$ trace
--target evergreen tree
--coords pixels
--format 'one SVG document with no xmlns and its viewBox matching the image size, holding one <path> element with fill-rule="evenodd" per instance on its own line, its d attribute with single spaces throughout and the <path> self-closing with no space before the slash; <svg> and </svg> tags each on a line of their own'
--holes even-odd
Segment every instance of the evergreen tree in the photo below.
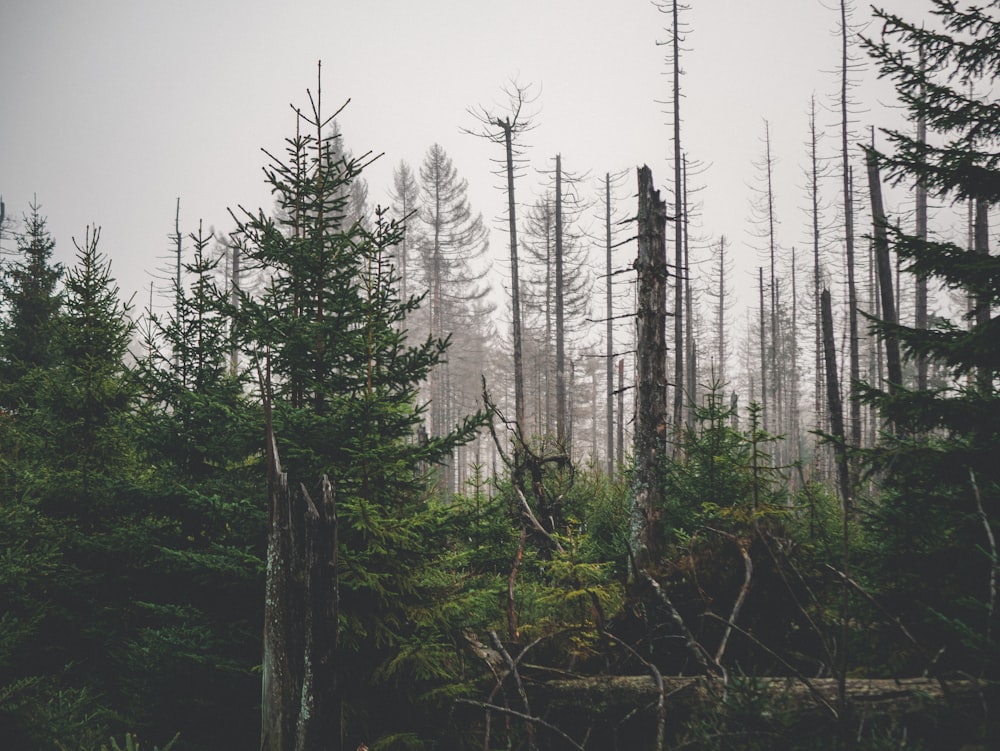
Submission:
<svg viewBox="0 0 1000 751">
<path fill-rule="evenodd" d="M 891 245 L 918 278 L 937 278 L 950 288 L 971 292 L 977 306 L 968 316 L 970 327 L 938 317 L 926 328 L 880 323 L 883 335 L 895 334 L 909 357 L 927 358 L 931 365 L 946 368 L 951 380 L 932 390 L 886 392 L 870 386 L 865 395 L 897 429 L 899 437 L 889 437 L 869 456 L 875 468 L 885 471 L 885 497 L 871 517 L 876 562 L 891 604 L 909 620 L 928 648 L 944 650 L 940 665 L 996 675 L 996 578 L 998 562 L 993 530 L 1000 519 L 1000 473 L 996 459 L 1000 454 L 1000 319 L 993 315 L 1000 302 L 1000 259 L 986 247 L 985 208 L 1000 200 L 1000 161 L 995 148 L 1000 139 L 1000 105 L 986 93 L 1000 75 L 1000 24 L 994 11 L 969 4 L 934 0 L 935 29 L 877 10 L 883 26 L 882 39 L 865 42 L 884 76 L 892 78 L 912 120 L 924 120 L 935 138 L 922 139 L 902 131 L 887 132 L 894 150 L 879 157 L 892 181 L 920 184 L 943 200 L 972 201 L 980 208 L 979 237 L 973 252 L 957 244 L 890 229 Z"/>
<path fill-rule="evenodd" d="M 51 262 L 55 244 L 46 227 L 46 222 L 37 203 L 31 205 L 30 212 L 25 218 L 25 230 L 17 242 L 17 260 L 6 265 L 0 278 L 0 301 L 5 313 L 0 322 L 0 404 L 9 409 L 17 407 L 20 401 L 33 399 L 20 380 L 34 368 L 44 368 L 53 362 L 52 337 L 52 322 L 60 307 L 60 296 L 57 286 L 63 272 L 61 265 Z"/>
<path fill-rule="evenodd" d="M 353 747 L 380 734 L 434 732 L 416 706 L 417 697 L 456 669 L 447 656 L 447 629 L 427 605 L 433 595 L 426 587 L 440 550 L 441 512 L 428 502 L 426 481 L 421 469 L 432 465 L 475 432 L 478 420 L 467 420 L 459 430 L 421 442 L 412 440 L 423 416 L 416 405 L 418 387 L 444 354 L 444 341 L 434 337 L 409 345 L 401 325 L 418 303 L 399 299 L 390 255 L 401 239 L 401 228 L 377 210 L 371 227 L 345 221 L 349 187 L 360 175 L 362 163 L 346 156 L 332 158 L 336 148 L 325 136 L 318 91 L 311 114 L 302 114 L 297 136 L 288 140 L 284 159 L 273 158 L 267 173 L 278 202 L 275 219 L 261 212 L 244 214 L 237 235 L 247 263 L 260 268 L 271 281 L 259 298 L 241 297 L 241 345 L 253 371 L 259 373 L 263 399 L 270 413 L 278 452 L 294 487 L 321 498 L 323 475 L 329 479 L 337 511 L 333 566 L 335 600 L 314 611 L 336 647 L 333 662 L 313 661 L 289 644 L 265 646 L 289 651 L 279 658 L 315 677 L 321 669 L 334 671 L 332 682 L 307 694 L 330 710 L 299 718 L 311 728 L 325 723 L 319 743 Z M 271 698 L 265 688 L 265 745 L 277 748 L 279 729 L 267 721 Z M 265 670 L 276 655 L 265 652 Z"/>
<path fill-rule="evenodd" d="M 149 507 L 169 521 L 158 532 L 156 549 L 150 552 L 149 583 L 141 599 L 143 627 L 128 644 L 129 663 L 137 684 L 133 718 L 145 720 L 147 736 L 167 738 L 179 730 L 182 740 L 225 747 L 245 747 L 255 741 L 258 682 L 254 669 L 259 662 L 260 625 L 259 594 L 262 583 L 264 516 L 256 454 L 259 446 L 260 414 L 244 393 L 244 380 L 232 374 L 229 352 L 229 322 L 218 304 L 226 292 L 216 288 L 213 277 L 220 259 L 207 257 L 210 238 L 200 230 L 192 238 L 195 258 L 181 267 L 192 287 L 175 290 L 176 310 L 162 320 L 151 313 L 145 349 L 149 356 L 137 365 L 145 397 L 132 426 L 148 468 L 138 488 Z"/>
<path fill-rule="evenodd" d="M 393 218 L 405 226 L 405 231 L 395 259 L 400 281 L 400 298 L 406 301 L 414 291 L 412 278 L 414 272 L 413 265 L 416 260 L 416 249 L 422 246 L 424 242 L 421 235 L 422 228 L 416 214 L 420 203 L 420 187 L 410 166 L 406 161 L 401 161 L 393 172 L 393 187 L 391 193 L 391 208 Z"/>
<path fill-rule="evenodd" d="M 65 277 L 64 305 L 51 320 L 50 362 L 23 376 L 32 381 L 33 401 L 22 405 L 3 425 L 4 441 L 15 444 L 5 483 L 10 505 L 6 507 L 1 537 L 17 532 L 26 536 L 10 548 L 38 567 L 13 591 L 4 586 L 2 597 L 15 605 L 14 618 L 22 627 L 18 649 L 5 660 L 5 683 L 28 691 L 28 700 L 0 709 L 7 736 L 41 748 L 57 742 L 86 743 L 115 716 L 125 717 L 130 701 L 124 647 L 133 624 L 134 595 L 139 589 L 135 576 L 150 545 L 151 524 L 142 506 L 127 496 L 128 479 L 136 477 L 137 455 L 125 429 L 137 392 L 125 361 L 133 327 L 110 272 L 110 265 L 97 248 L 99 231 L 88 231 L 75 265 Z"/>
<path fill-rule="evenodd" d="M 420 199 L 418 214 L 421 227 L 420 262 L 417 277 L 425 294 L 421 314 L 424 325 L 416 330 L 423 334 L 449 340 L 453 355 L 431 370 L 429 377 L 429 430 L 432 435 L 445 435 L 453 428 L 458 416 L 475 410 L 485 363 L 483 356 L 489 331 L 488 317 L 491 309 L 486 298 L 490 288 L 483 281 L 488 271 L 484 258 L 489 246 L 481 216 L 472 212 L 467 195 L 467 181 L 459 177 L 450 158 L 438 143 L 429 148 L 419 171 Z M 446 494 L 457 489 L 454 461 L 450 461 L 442 469 L 441 488 Z"/>
</svg>

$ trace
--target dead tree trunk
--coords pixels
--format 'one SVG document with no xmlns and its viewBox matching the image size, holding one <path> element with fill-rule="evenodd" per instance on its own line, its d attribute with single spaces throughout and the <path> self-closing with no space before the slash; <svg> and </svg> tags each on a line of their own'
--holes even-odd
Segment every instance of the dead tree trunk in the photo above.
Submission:
<svg viewBox="0 0 1000 751">
<path fill-rule="evenodd" d="M 698 403 L 698 384 L 696 347 L 694 342 L 693 315 L 693 296 L 691 280 L 693 267 L 690 262 L 689 247 L 689 231 L 688 218 L 689 214 L 687 172 L 687 159 L 685 154 L 682 163 L 683 169 L 682 196 L 683 240 L 685 303 L 685 324 L 686 374 L 685 378 L 687 397 L 686 404 L 687 414 L 690 415 L 693 409 Z"/>
<path fill-rule="evenodd" d="M 788 395 L 787 415 L 789 443 L 792 452 L 789 462 L 798 462 L 802 455 L 802 444 L 800 432 L 800 410 L 799 352 L 798 319 L 798 302 L 796 256 L 796 249 L 792 246 L 791 253 L 790 280 L 791 284 L 791 307 L 790 336 L 787 341 L 789 350 L 786 362 L 790 370 Z"/>
<path fill-rule="evenodd" d="M 618 409 L 617 414 L 617 464 L 619 468 L 624 468 L 624 393 L 625 389 L 624 384 L 624 359 L 620 358 L 618 362 L 618 387 L 617 392 L 618 396 L 617 405 Z"/>
<path fill-rule="evenodd" d="M 718 301 L 717 310 L 717 348 L 718 368 L 716 380 L 719 384 L 727 384 L 727 373 L 726 366 L 727 352 L 725 334 L 726 290 L 725 286 L 726 242 L 726 236 L 720 236 L 719 247 Z"/>
<path fill-rule="evenodd" d="M 675 270 L 676 276 L 674 308 L 675 324 L 674 331 L 675 379 L 673 409 L 674 430 L 679 432 L 684 419 L 685 390 L 690 384 L 685 384 L 684 305 L 684 276 L 690 272 L 683 267 L 683 232 L 687 219 L 683 212 L 682 160 L 680 106 L 680 50 L 679 39 L 680 33 L 678 0 L 673 0 L 672 6 L 673 92 L 673 133 L 675 230 Z"/>
<path fill-rule="evenodd" d="M 831 433 L 835 441 L 834 451 L 836 458 L 838 477 L 842 502 L 846 512 L 849 502 L 851 488 L 845 441 L 843 410 L 838 381 L 830 290 L 824 289 L 821 298 L 821 306 L 827 394 L 827 406 L 831 428 Z"/>
<path fill-rule="evenodd" d="M 852 445 L 861 446 L 861 407 L 857 392 L 860 375 L 860 364 L 857 301 L 857 291 L 855 277 L 855 258 L 852 171 L 849 156 L 849 120 L 848 77 L 849 71 L 847 5 L 846 0 L 841 0 L 841 90 L 840 94 L 841 116 L 841 151 L 845 243 L 845 258 L 847 273 L 848 295 L 849 369 L 849 392 Z M 857 479 L 852 473 L 852 481 Z"/>
<path fill-rule="evenodd" d="M 928 328 L 928 280 L 926 275 L 917 275 L 914 305 L 914 328 L 924 330 Z M 917 180 L 915 193 L 916 205 L 915 209 L 916 235 L 921 242 L 926 242 L 928 238 L 928 191 L 922 181 Z M 919 352 L 916 357 L 916 368 L 917 374 L 916 389 L 922 391 L 928 389 L 928 361 L 925 354 Z M 926 115 L 921 111 L 917 121 L 917 142 L 924 146 L 927 140 Z M 920 67 L 922 74 L 925 67 L 923 50 L 920 50 Z M 924 87 L 921 87 L 921 96 L 924 96 Z"/>
<path fill-rule="evenodd" d="M 516 126 L 509 117 L 502 120 L 497 118 L 496 125 L 503 130 L 505 146 L 508 207 L 508 219 L 510 242 L 512 327 L 515 392 L 515 418 L 518 425 L 524 427 L 524 394 L 521 317 L 520 306 L 518 250 L 516 226 L 516 207 L 514 193 L 513 131 Z"/>
<path fill-rule="evenodd" d="M 885 336 L 886 358 L 890 393 L 898 390 L 902 385 L 902 371 L 898 336 L 892 328 L 898 323 L 895 305 L 886 219 L 883 204 L 879 171 L 876 152 L 870 149 L 866 153 L 866 158 L 871 199 L 877 272 L 883 319 L 889 326 Z"/>
<path fill-rule="evenodd" d="M 764 291 L 763 268 L 759 267 L 760 345 L 760 377 L 761 387 L 760 391 L 761 401 L 761 426 L 766 432 L 768 423 L 767 368 L 767 349 L 766 345 L 767 335 L 765 320 Z"/>
<path fill-rule="evenodd" d="M 614 477 L 614 368 L 613 307 L 612 284 L 612 241 L 610 173 L 606 173 L 605 180 L 606 277 L 606 438 L 606 452 L 607 474 L 609 478 Z"/>
<path fill-rule="evenodd" d="M 662 491 L 657 476 L 657 467 L 662 458 L 665 445 L 666 395 L 665 339 L 667 270 L 665 241 L 666 207 L 654 188 L 650 169 L 645 166 L 638 170 L 638 257 L 635 264 L 638 276 L 637 341 L 637 395 L 634 442 L 635 450 L 635 499 L 632 522 L 632 535 L 637 564 L 641 567 L 658 558 L 662 545 L 658 522 L 662 513 Z"/>
<path fill-rule="evenodd" d="M 812 237 L 813 269 L 812 276 L 813 286 L 815 355 L 814 374 L 814 429 L 821 430 L 826 428 L 823 391 L 824 382 L 823 369 L 824 358 L 823 350 L 821 310 L 820 302 L 822 270 L 820 253 L 821 247 L 819 192 L 819 168 L 815 102 L 815 98 L 811 99 L 810 117 L 810 158 L 809 189 Z M 818 445 L 815 452 L 814 468 L 821 473 L 825 471 L 825 463 Z"/>
<path fill-rule="evenodd" d="M 569 446 L 567 424 L 568 417 L 567 402 L 565 348 L 564 303 L 565 286 L 563 276 L 563 236 L 561 155 L 556 154 L 555 234 L 555 311 L 556 365 L 556 430 L 557 442 L 562 450 L 568 450 Z"/>
<path fill-rule="evenodd" d="M 978 255 L 989 256 L 988 202 L 984 199 L 976 197 L 975 202 L 974 241 L 974 252 Z M 984 284 L 975 291 L 975 327 L 981 332 L 985 331 L 991 320 L 991 296 L 988 284 Z M 992 393 L 992 371 L 988 364 L 980 367 L 976 375 L 977 388 L 984 396 Z"/>
<path fill-rule="evenodd" d="M 768 412 L 762 414 L 764 430 L 779 434 L 783 431 L 781 381 L 778 364 L 780 343 L 780 329 L 778 315 L 778 282 L 776 270 L 776 255 L 777 251 L 775 205 L 773 189 L 773 179 L 774 161 L 771 151 L 769 122 L 765 119 L 765 161 L 767 225 L 769 265 L 769 310 L 770 344 L 768 362 L 764 367 L 769 367 L 770 373 L 768 378 L 762 373 L 762 400 L 770 406 L 770 425 L 766 419 Z M 764 384 L 769 384 L 771 389 L 769 398 Z M 762 326 L 762 337 L 765 332 Z"/>
<path fill-rule="evenodd" d="M 313 751 L 342 746 L 339 719 L 341 714 L 338 681 L 339 603 L 336 509 L 332 487 L 324 475 L 319 503 L 314 502 L 304 485 L 292 492 L 286 473 L 282 471 L 273 432 L 268 428 L 268 460 L 269 523 L 266 571 L 263 651 L 261 751 Z"/>
</svg>

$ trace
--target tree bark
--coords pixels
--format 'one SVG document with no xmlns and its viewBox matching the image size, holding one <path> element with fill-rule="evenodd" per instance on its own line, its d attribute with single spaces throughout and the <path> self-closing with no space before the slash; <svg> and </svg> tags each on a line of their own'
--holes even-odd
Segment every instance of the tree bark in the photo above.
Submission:
<svg viewBox="0 0 1000 751">
<path fill-rule="evenodd" d="M 334 492 L 326 476 L 322 478 L 320 503 L 315 503 L 304 486 L 292 493 L 286 473 L 282 471 L 273 432 L 267 428 L 268 457 L 269 524 L 266 569 L 263 653 L 261 751 L 319 751 L 341 745 L 339 676 L 338 672 L 339 616 L 338 530 Z"/>
<path fill-rule="evenodd" d="M 976 198 L 975 203 L 974 238 L 974 252 L 979 255 L 989 256 L 988 202 L 981 198 Z M 976 293 L 975 306 L 975 326 L 981 331 L 985 331 L 991 320 L 991 297 L 989 285 L 985 283 Z M 977 388 L 985 398 L 992 394 L 993 372 L 989 366 L 982 366 L 977 374 Z"/>
<path fill-rule="evenodd" d="M 811 100 L 810 117 L 810 183 L 809 192 L 811 204 L 813 267 L 813 302 L 815 306 L 814 325 L 815 350 L 814 397 L 814 426 L 816 430 L 824 430 L 826 426 L 824 403 L 824 366 L 821 305 L 820 301 L 821 295 L 822 271 L 820 252 L 820 245 L 819 168 L 815 104 L 815 97 Z M 825 463 L 819 447 L 816 447 L 814 466 L 819 472 L 823 473 Z"/>
<path fill-rule="evenodd" d="M 611 710 L 655 705 L 661 691 L 653 677 L 646 675 L 629 676 L 607 676 L 551 681 L 535 684 L 533 705 L 543 705 L 555 710 L 570 710 L 592 715 Z M 871 716 L 922 711 L 929 702 L 939 702 L 950 698 L 956 702 L 972 707 L 982 699 L 983 684 L 971 680 L 953 681 L 948 684 L 948 698 L 944 695 L 940 682 L 932 678 L 909 678 L 889 679 L 853 678 L 847 680 L 847 694 L 858 715 Z M 838 686 L 836 678 L 814 678 L 806 682 L 786 677 L 766 678 L 757 679 L 757 688 L 787 702 L 788 710 L 828 714 L 827 706 L 834 706 L 837 699 Z M 719 701 L 719 696 L 708 679 L 701 677 L 662 676 L 663 692 L 669 703 L 668 710 L 682 711 Z"/>
<path fill-rule="evenodd" d="M 761 426 L 766 432 L 768 423 L 767 419 L 769 406 L 767 392 L 768 379 L 767 374 L 767 330 L 765 320 L 764 287 L 763 268 L 759 266 L 759 301 L 760 311 L 759 315 L 760 321 L 760 372 L 761 394 Z"/>
<path fill-rule="evenodd" d="M 680 115 L 679 9 L 677 0 L 673 0 L 672 9 L 673 37 L 673 119 L 674 165 L 675 248 L 675 255 L 674 348 L 675 359 L 673 417 L 675 430 L 679 430 L 684 418 L 685 393 L 684 340 L 684 277 L 689 271 L 683 267 L 683 228 L 687 218 L 683 213 L 682 161 Z"/>
<path fill-rule="evenodd" d="M 886 220 L 883 204 L 877 154 L 869 148 L 866 153 L 866 158 L 870 191 L 874 234 L 874 244 L 877 266 L 878 280 L 883 319 L 890 327 L 885 336 L 886 357 L 890 392 L 896 392 L 902 385 L 902 370 L 898 337 L 891 327 L 898 323 L 895 304 Z"/>
<path fill-rule="evenodd" d="M 525 424 L 521 318 L 520 303 L 518 253 L 514 188 L 514 172 L 512 134 L 513 126 L 509 118 L 502 120 L 498 118 L 496 124 L 504 131 L 508 204 L 510 244 L 512 327 L 515 392 L 515 420 L 522 430 Z"/>
<path fill-rule="evenodd" d="M 725 333 L 726 291 L 725 282 L 726 244 L 726 238 L 723 234 L 719 241 L 719 259 L 717 319 L 716 323 L 717 329 L 717 346 L 718 368 L 717 380 L 720 385 L 726 384 L 726 361 L 727 357 Z"/>
<path fill-rule="evenodd" d="M 567 450 L 567 412 L 565 360 L 564 323 L 563 239 L 562 214 L 562 182 L 561 155 L 556 154 L 555 229 L 555 323 L 556 367 L 556 440 L 562 450 Z"/>
<path fill-rule="evenodd" d="M 841 150 L 845 246 L 848 288 L 849 362 L 851 430 L 852 445 L 857 446 L 861 445 L 861 406 L 857 394 L 857 385 L 860 380 L 860 364 L 856 281 L 855 283 L 855 260 L 852 175 L 849 156 L 848 72 L 849 68 L 847 10 L 846 0 L 841 0 L 841 97 Z"/>
<path fill-rule="evenodd" d="M 611 194 L 610 173 L 606 173 L 605 180 L 606 278 L 606 439 L 607 476 L 611 478 L 614 474 L 614 361 L 612 277 L 612 238 L 611 215 Z"/>
<path fill-rule="evenodd" d="M 830 290 L 824 289 L 821 298 L 821 308 L 826 377 L 827 405 L 831 427 L 831 434 L 835 440 L 834 450 L 837 462 L 838 479 L 843 507 L 846 512 L 850 504 L 851 485 L 845 443 L 843 411 L 837 375 L 837 369 Z"/>
<path fill-rule="evenodd" d="M 662 551 L 662 542 L 658 523 L 661 518 L 663 499 L 657 471 L 665 446 L 666 393 L 665 340 L 667 271 L 665 249 L 666 206 L 654 189 L 651 171 L 645 166 L 638 170 L 638 257 L 635 263 L 638 276 L 637 343 L 637 395 L 634 442 L 635 448 L 635 498 L 632 523 L 632 535 L 637 564 L 641 567 L 657 559 Z"/>
<path fill-rule="evenodd" d="M 624 365 L 624 358 L 618 360 L 618 390 L 617 451 L 617 466 L 624 469 Z"/>
<path fill-rule="evenodd" d="M 697 355 L 694 341 L 693 320 L 692 267 L 690 262 L 689 247 L 688 205 L 687 158 L 685 153 L 682 160 L 683 168 L 682 197 L 683 235 L 685 316 L 686 374 L 685 378 L 686 390 L 686 405 L 688 413 L 698 402 Z"/>
<path fill-rule="evenodd" d="M 916 237 L 924 243 L 928 238 L 928 194 L 926 186 L 918 179 L 915 193 L 916 205 L 915 209 Z M 914 319 L 914 328 L 922 330 L 928 329 L 928 281 L 926 275 L 918 275 L 916 281 Z M 916 361 L 917 380 L 916 384 L 917 390 L 928 390 L 928 360 L 924 354 L 917 354 Z M 926 117 L 922 112 L 917 119 L 917 142 L 926 145 Z M 920 55 L 921 74 L 926 69 L 922 49 Z M 922 95 L 925 87 L 921 87 Z"/>
</svg>

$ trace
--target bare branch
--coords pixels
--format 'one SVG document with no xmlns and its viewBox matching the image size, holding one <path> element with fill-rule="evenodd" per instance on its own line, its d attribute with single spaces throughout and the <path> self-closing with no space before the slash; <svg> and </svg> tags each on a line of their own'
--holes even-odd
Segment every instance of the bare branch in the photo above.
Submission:
<svg viewBox="0 0 1000 751">
<path fill-rule="evenodd" d="M 580 751 L 587 751 L 562 730 L 540 718 L 516 711 L 509 708 L 483 702 L 461 698 L 457 698 L 456 703 L 464 704 L 477 707 L 489 711 L 494 711 L 509 715 L 543 727 L 560 736 L 574 747 Z"/>
</svg>

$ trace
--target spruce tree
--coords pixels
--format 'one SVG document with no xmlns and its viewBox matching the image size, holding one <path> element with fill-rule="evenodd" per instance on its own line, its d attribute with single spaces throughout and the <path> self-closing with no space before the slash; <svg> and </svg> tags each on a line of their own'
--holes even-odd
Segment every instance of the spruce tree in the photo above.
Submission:
<svg viewBox="0 0 1000 751">
<path fill-rule="evenodd" d="M 63 273 L 61 265 L 51 261 L 55 243 L 48 231 L 45 218 L 40 214 L 40 206 L 36 203 L 31 205 L 30 212 L 25 218 L 25 231 L 18 237 L 16 260 L 7 264 L 0 275 L 0 301 L 6 313 L 0 321 L 0 405 L 13 410 L 21 400 L 32 400 L 27 384 L 19 383 L 33 368 L 44 368 L 53 363 L 52 336 L 52 322 L 60 307 L 60 295 L 57 286 Z"/>
<path fill-rule="evenodd" d="M 433 599 L 426 583 L 440 554 L 441 511 L 429 502 L 425 470 L 475 433 L 478 420 L 466 420 L 460 429 L 422 442 L 413 439 L 424 416 L 417 404 L 419 385 L 444 354 L 445 342 L 435 338 L 409 343 L 402 324 L 418 302 L 400 299 L 390 255 L 401 240 L 401 227 L 378 209 L 370 225 L 345 222 L 350 184 L 359 178 L 365 162 L 343 154 L 325 137 L 320 91 L 314 93 L 309 113 L 298 112 L 296 135 L 286 140 L 286 156 L 271 158 L 265 173 L 277 199 L 276 217 L 243 211 L 236 234 L 248 266 L 258 268 L 270 281 L 260 296 L 240 298 L 240 342 L 252 372 L 256 372 L 278 452 L 291 494 L 324 499 L 325 476 L 336 508 L 335 537 L 315 540 L 332 551 L 323 569 L 332 580 L 317 602 L 303 603 L 304 593 L 288 592 L 289 601 L 307 609 L 314 625 L 287 622 L 288 614 L 268 610 L 265 615 L 265 695 L 263 748 L 292 748 L 296 735 L 311 738 L 306 748 L 352 747 L 391 732 L 434 732 L 418 708 L 418 697 L 454 670 L 443 649 L 442 624 L 426 606 Z M 269 579 L 291 566 L 289 585 L 293 590 L 305 575 L 297 560 L 273 560 L 269 551 Z M 333 653 L 312 656 L 302 645 L 320 632 Z M 271 508 L 270 541 L 282 542 L 282 509 Z M 290 674 L 278 676 L 269 670 L 276 664 L 289 665 Z M 288 685 L 295 698 L 288 704 L 279 698 Z M 275 695 L 268 691 L 276 679 L 284 687 Z"/>
<path fill-rule="evenodd" d="M 940 666 L 996 674 L 996 593 L 997 555 L 992 531 L 1000 519 L 1000 393 L 1000 320 L 994 314 L 1000 302 L 1000 257 L 990 254 L 982 241 L 973 253 L 958 244 L 889 228 L 889 240 L 908 270 L 920 278 L 937 278 L 947 287 L 971 293 L 977 305 L 964 322 L 938 317 L 928 329 L 879 322 L 883 335 L 897 335 L 905 354 L 946 370 L 951 379 L 936 389 L 884 391 L 870 386 L 864 394 L 900 432 L 870 454 L 874 467 L 885 471 L 884 498 L 871 515 L 877 563 L 887 595 L 897 609 L 918 626 L 917 636 L 944 653 Z M 1000 105 L 987 93 L 1000 75 L 1000 28 L 993 1 L 989 10 L 966 3 L 933 0 L 937 23 L 931 28 L 879 10 L 882 37 L 865 42 L 883 76 L 892 78 L 912 121 L 926 120 L 928 141 L 902 131 L 887 131 L 892 150 L 878 156 L 882 168 L 895 183 L 920 184 L 940 199 L 988 206 L 1000 200 Z"/>
<path fill-rule="evenodd" d="M 482 261 L 488 249 L 488 242 L 481 215 L 473 213 L 467 197 L 467 181 L 460 178 L 450 158 L 438 143 L 428 149 L 419 171 L 420 190 L 417 216 L 420 225 L 419 266 L 414 276 L 425 292 L 420 317 L 414 316 L 417 331 L 435 338 L 449 340 L 453 356 L 445 359 L 429 373 L 429 432 L 437 437 L 451 431 L 458 414 L 474 411 L 485 368 L 484 353 L 491 307 L 486 299 L 490 287 L 484 281 L 489 266 Z M 454 460 L 442 466 L 441 489 L 446 495 L 457 489 Z"/>
<path fill-rule="evenodd" d="M 16 656 L 7 663 L 3 682 L 27 688 L 29 700 L 13 707 L 0 724 L 36 747 L 51 747 L 56 741 L 69 744 L 86 743 L 114 717 L 127 717 L 131 693 L 124 647 L 134 626 L 134 594 L 141 589 L 136 574 L 151 543 L 149 520 L 142 505 L 129 496 L 128 484 L 137 474 L 137 455 L 126 429 L 137 392 L 125 359 L 133 330 L 126 305 L 120 301 L 107 259 L 98 251 L 99 230 L 88 231 L 64 283 L 63 304 L 47 324 L 50 346 L 47 364 L 29 371 L 32 399 L 24 400 L 3 426 L 4 440 L 13 440 L 15 451 L 4 475 L 11 502 L 0 537 L 18 529 L 31 544 L 12 547 L 38 566 L 19 588 L 18 596 L 0 586 L 0 598 L 15 603 L 14 616 L 25 626 Z"/>
<path fill-rule="evenodd" d="M 143 350 L 148 355 L 136 365 L 144 397 L 131 426 L 147 468 L 136 488 L 150 510 L 166 521 L 157 531 L 156 546 L 150 551 L 145 590 L 141 602 L 143 628 L 128 642 L 129 664 L 142 684 L 135 687 L 135 720 L 144 719 L 147 737 L 166 738 L 179 731 L 182 739 L 220 747 L 245 747 L 255 741 L 260 629 L 259 591 L 261 587 L 265 519 L 259 477 L 259 410 L 245 394 L 245 379 L 231 373 L 228 318 L 219 307 L 227 292 L 215 286 L 214 278 L 220 258 L 210 258 L 207 248 L 212 236 L 199 232 L 190 236 L 195 257 L 181 266 L 185 285 L 174 292 L 175 307 L 164 319 L 150 313 Z"/>
</svg>

